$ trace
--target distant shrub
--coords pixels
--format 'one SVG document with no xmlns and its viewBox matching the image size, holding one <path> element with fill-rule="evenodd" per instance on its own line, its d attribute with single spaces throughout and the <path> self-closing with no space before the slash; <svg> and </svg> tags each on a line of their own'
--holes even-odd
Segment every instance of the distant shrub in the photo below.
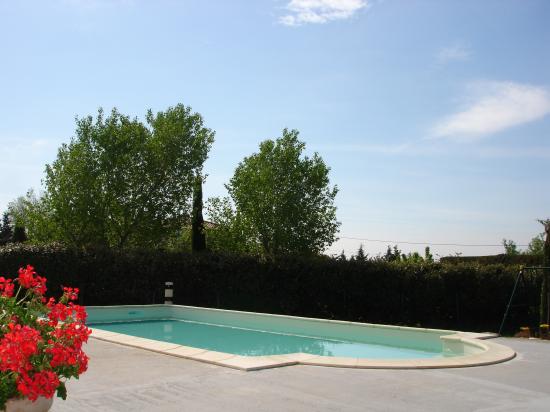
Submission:
<svg viewBox="0 0 550 412">
<path fill-rule="evenodd" d="M 481 264 L 487 265 L 494 264 L 517 265 L 534 266 L 541 265 L 543 259 L 541 255 L 519 254 L 515 255 L 507 254 L 498 254 L 500 255 L 476 256 L 453 256 L 443 257 L 439 260 L 443 263 L 456 264 L 462 263 Z"/>
</svg>

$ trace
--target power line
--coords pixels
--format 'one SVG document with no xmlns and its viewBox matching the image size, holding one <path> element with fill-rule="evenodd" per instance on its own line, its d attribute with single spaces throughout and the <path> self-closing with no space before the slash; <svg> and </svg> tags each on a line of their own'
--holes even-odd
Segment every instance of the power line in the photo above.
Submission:
<svg viewBox="0 0 550 412">
<path fill-rule="evenodd" d="M 351 237 L 343 236 L 338 236 L 342 239 L 357 240 L 369 242 L 378 242 L 383 243 L 402 244 L 421 245 L 442 246 L 448 246 L 471 247 L 503 247 L 503 244 L 471 244 L 449 243 L 421 242 L 400 241 L 396 240 L 391 240 L 371 239 Z M 526 247 L 530 245 L 515 245 L 521 247 Z"/>
</svg>

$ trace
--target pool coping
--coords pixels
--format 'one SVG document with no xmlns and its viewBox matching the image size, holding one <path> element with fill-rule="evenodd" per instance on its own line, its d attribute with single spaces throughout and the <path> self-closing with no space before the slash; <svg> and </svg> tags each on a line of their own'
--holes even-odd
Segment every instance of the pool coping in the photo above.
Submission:
<svg viewBox="0 0 550 412">
<path fill-rule="evenodd" d="M 198 361 L 245 371 L 250 371 L 295 365 L 306 365 L 351 368 L 378 369 L 420 369 L 457 368 L 489 365 L 504 362 L 514 358 L 517 353 L 506 346 L 492 342 L 486 340 L 499 336 L 492 333 L 480 333 L 449 331 L 454 333 L 440 337 L 440 339 L 473 346 L 484 351 L 479 353 L 460 356 L 424 359 L 376 359 L 322 356 L 304 353 L 296 353 L 280 355 L 252 356 L 244 356 L 186 346 L 168 342 L 160 341 L 91 328 L 92 332 L 91 337 L 99 340 L 182 358 Z M 364 325 L 395 329 L 412 329 L 416 331 L 434 331 L 434 329 L 417 328 L 371 324 Z M 311 320 L 342 323 L 357 323 L 352 322 L 306 318 L 301 318 Z M 200 309 L 218 310 L 222 309 L 202 308 Z M 287 317 L 284 315 L 269 315 L 276 316 Z M 121 305 L 131 307 L 135 305 Z"/>
</svg>

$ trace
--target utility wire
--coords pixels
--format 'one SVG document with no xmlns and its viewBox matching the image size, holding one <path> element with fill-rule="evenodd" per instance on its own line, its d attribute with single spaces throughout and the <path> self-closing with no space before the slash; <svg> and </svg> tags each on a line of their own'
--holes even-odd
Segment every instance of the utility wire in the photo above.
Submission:
<svg viewBox="0 0 550 412">
<path fill-rule="evenodd" d="M 383 243 L 402 244 L 421 245 L 442 246 L 448 246 L 471 247 L 503 247 L 503 244 L 471 244 L 449 243 L 420 242 L 401 241 L 395 240 L 389 240 L 371 239 L 351 237 L 343 236 L 338 237 L 342 239 L 357 240 L 369 242 L 378 242 Z M 526 247 L 530 245 L 520 245 L 515 246 L 522 247 Z"/>
</svg>

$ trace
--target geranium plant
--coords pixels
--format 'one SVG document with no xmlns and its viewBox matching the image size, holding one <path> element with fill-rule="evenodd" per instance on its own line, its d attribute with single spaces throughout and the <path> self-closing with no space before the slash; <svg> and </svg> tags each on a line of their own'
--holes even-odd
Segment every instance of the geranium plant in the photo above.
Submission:
<svg viewBox="0 0 550 412">
<path fill-rule="evenodd" d="M 85 325 L 86 313 L 83 307 L 74 303 L 78 298 L 78 288 L 64 287 L 62 295 L 57 302 L 54 298 L 45 298 L 46 278 L 37 275 L 33 267 L 29 266 L 20 269 L 16 279 L 0 278 L 0 410 L 4 409 L 6 401 L 11 398 L 26 398 L 34 402 L 39 397 L 52 398 L 55 393 L 61 398 L 66 399 L 65 381 L 72 377 L 76 378 L 87 369 L 88 358 L 81 348 L 91 332 Z"/>
</svg>

